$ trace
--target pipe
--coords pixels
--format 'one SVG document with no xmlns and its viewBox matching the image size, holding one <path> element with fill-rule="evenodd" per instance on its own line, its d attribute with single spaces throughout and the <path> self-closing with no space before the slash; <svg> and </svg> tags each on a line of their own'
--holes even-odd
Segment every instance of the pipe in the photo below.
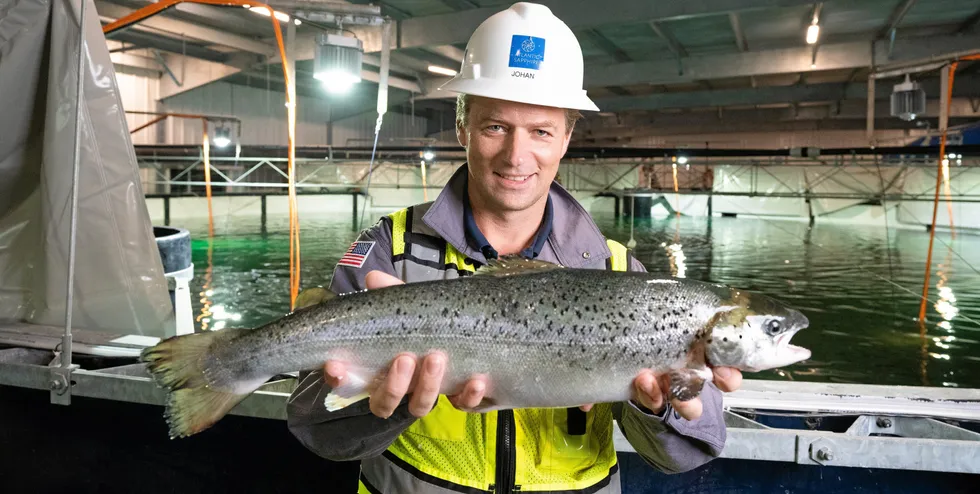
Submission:
<svg viewBox="0 0 980 494">
<path fill-rule="evenodd" d="M 65 328 L 62 340 L 61 357 L 61 369 L 69 369 L 72 364 L 72 325 L 76 252 L 78 204 L 81 144 L 83 94 L 86 51 L 85 46 L 85 24 L 87 0 L 80 0 L 77 77 L 76 86 L 76 108 L 73 151 L 71 200 L 70 209 L 70 221 L 66 303 Z M 70 388 L 71 382 L 65 384 Z"/>
<path fill-rule="evenodd" d="M 939 194 L 943 174 L 942 167 L 943 160 L 945 159 L 945 149 L 947 138 L 947 129 L 946 122 L 941 121 L 940 154 L 938 160 L 938 165 L 933 204 L 933 210 L 931 223 L 930 236 L 922 295 L 918 319 L 921 331 L 925 331 L 925 324 L 926 308 L 928 301 L 929 284 L 931 276 L 931 268 L 932 256 L 936 227 L 936 222 L 939 200 Z M 954 75 L 958 62 L 954 61 L 943 75 L 948 75 L 944 78 L 947 81 L 946 86 L 947 97 L 943 104 L 950 105 L 952 97 L 952 91 Z"/>
</svg>

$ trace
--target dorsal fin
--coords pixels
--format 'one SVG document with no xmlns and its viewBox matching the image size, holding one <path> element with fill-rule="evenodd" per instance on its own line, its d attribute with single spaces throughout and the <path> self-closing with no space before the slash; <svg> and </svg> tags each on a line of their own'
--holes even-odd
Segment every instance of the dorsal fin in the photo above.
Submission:
<svg viewBox="0 0 980 494">
<path fill-rule="evenodd" d="M 301 291 L 297 296 L 295 304 L 296 305 L 295 310 L 297 310 L 313 306 L 328 301 L 336 296 L 333 292 L 321 287 L 314 287 Z"/>
<path fill-rule="evenodd" d="M 555 269 L 562 269 L 561 265 L 543 261 L 526 259 L 517 255 L 509 255 L 494 260 L 490 260 L 487 265 L 480 268 L 473 274 L 478 275 L 501 276 L 512 276 L 552 270 Z"/>
</svg>

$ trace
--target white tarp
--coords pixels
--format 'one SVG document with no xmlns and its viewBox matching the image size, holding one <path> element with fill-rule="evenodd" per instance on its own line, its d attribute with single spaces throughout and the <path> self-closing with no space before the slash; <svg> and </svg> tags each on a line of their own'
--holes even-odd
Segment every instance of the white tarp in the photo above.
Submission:
<svg viewBox="0 0 980 494">
<path fill-rule="evenodd" d="M 906 224 L 931 225 L 937 169 L 916 168 L 908 172 L 905 183 L 905 194 L 920 195 L 921 199 L 917 201 L 901 201 L 898 213 L 899 221 Z M 950 191 L 952 195 L 980 195 L 980 170 L 962 168 L 954 166 L 949 168 L 950 178 Z M 951 206 L 953 215 L 954 228 L 980 229 L 980 203 L 972 202 L 953 202 Z M 940 187 L 940 203 L 936 213 L 936 225 L 940 228 L 950 227 L 949 208 L 946 203 L 945 186 Z"/>
<path fill-rule="evenodd" d="M 76 100 L 79 0 L 1 0 L 0 5 L 0 221 L 0 320 L 16 320 L 48 325 L 64 325 L 65 313 Z M 73 326 L 127 334 L 162 336 L 174 333 L 173 311 L 145 203 L 113 68 L 93 1 L 86 0 L 86 39 L 87 57 L 84 81 L 74 297 Z"/>
<path fill-rule="evenodd" d="M 802 166 L 795 168 L 787 166 L 761 167 L 727 165 L 715 166 L 713 192 L 752 193 L 759 194 L 754 197 L 716 194 L 713 198 L 712 208 L 714 213 L 732 213 L 740 215 L 785 216 L 805 217 L 809 215 L 805 199 L 801 197 L 774 197 L 773 194 L 797 194 L 804 189 L 804 178 Z"/>
</svg>

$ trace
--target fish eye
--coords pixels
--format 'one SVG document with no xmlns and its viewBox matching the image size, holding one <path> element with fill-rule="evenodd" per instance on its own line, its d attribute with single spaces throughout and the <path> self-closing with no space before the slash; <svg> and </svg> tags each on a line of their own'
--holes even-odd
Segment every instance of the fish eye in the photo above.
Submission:
<svg viewBox="0 0 980 494">
<path fill-rule="evenodd" d="M 781 323 L 777 320 L 773 319 L 768 321 L 765 326 L 766 333 L 770 335 L 774 335 L 778 334 L 781 330 Z"/>
</svg>

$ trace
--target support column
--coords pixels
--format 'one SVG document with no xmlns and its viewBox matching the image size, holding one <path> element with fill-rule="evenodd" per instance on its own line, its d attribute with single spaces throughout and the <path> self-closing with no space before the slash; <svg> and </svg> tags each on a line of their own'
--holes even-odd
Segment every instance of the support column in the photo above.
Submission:
<svg viewBox="0 0 980 494">
<path fill-rule="evenodd" d="M 876 80 L 872 74 L 868 77 L 867 92 L 867 139 L 870 147 L 875 147 L 876 144 L 874 134 L 875 102 L 875 84 Z"/>
</svg>

